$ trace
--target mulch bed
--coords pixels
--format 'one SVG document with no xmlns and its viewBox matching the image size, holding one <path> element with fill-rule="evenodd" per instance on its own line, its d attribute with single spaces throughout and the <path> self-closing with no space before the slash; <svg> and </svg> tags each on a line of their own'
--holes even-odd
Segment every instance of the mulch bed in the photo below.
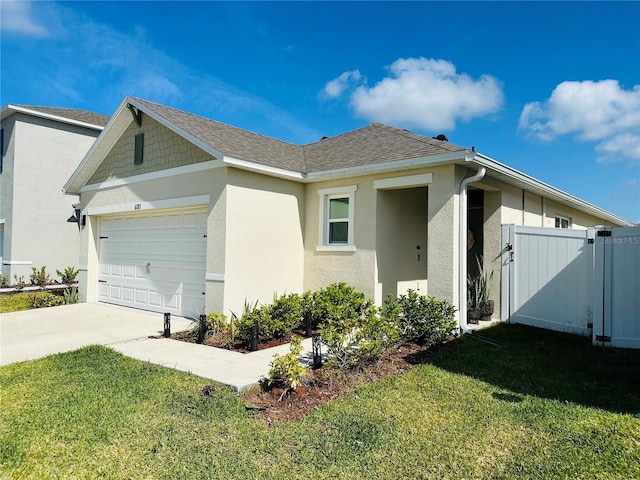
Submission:
<svg viewBox="0 0 640 480">
<path fill-rule="evenodd" d="M 277 385 L 270 386 L 266 384 L 257 385 L 241 393 L 241 398 L 245 402 L 247 410 L 255 412 L 257 417 L 268 422 L 300 419 L 328 402 L 344 397 L 363 385 L 394 377 L 410 369 L 417 364 L 425 363 L 435 349 L 418 344 L 406 344 L 387 352 L 375 363 L 367 364 L 357 369 L 344 372 L 326 365 L 318 369 L 309 369 L 302 385 L 295 390 L 286 392 Z M 248 345 L 241 341 L 230 342 L 227 334 L 217 334 L 205 339 L 204 344 L 212 347 L 223 348 L 242 353 L 249 353 Z M 291 334 L 281 339 L 273 339 L 258 344 L 258 351 L 291 342 Z M 201 391 L 202 396 L 210 394 L 212 387 L 207 384 Z M 172 337 L 179 340 L 195 342 L 194 338 L 186 338 L 178 334 Z M 437 348 L 445 348 L 455 343 L 453 338 Z M 304 337 L 304 331 L 297 331 L 293 333 Z"/>
<path fill-rule="evenodd" d="M 316 370 L 308 370 L 308 376 L 301 386 L 296 391 L 283 395 L 283 388 L 265 388 L 258 386 L 252 388 L 242 394 L 242 398 L 249 410 L 255 411 L 258 417 L 268 422 L 287 420 L 297 420 L 309 414 L 322 405 L 334 400 L 344 397 L 361 386 L 396 376 L 410 369 L 414 366 L 425 362 L 434 350 L 415 344 L 409 344 L 387 352 L 379 361 L 374 364 L 367 365 L 358 370 L 344 373 L 324 367 Z"/>
</svg>

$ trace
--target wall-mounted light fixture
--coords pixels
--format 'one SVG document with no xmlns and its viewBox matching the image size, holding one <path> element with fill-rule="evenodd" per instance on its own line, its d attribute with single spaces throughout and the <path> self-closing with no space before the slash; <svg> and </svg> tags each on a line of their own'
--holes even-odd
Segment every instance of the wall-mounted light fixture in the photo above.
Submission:
<svg viewBox="0 0 640 480">
<path fill-rule="evenodd" d="M 67 222 L 72 223 L 76 223 L 78 224 L 78 228 L 80 231 L 80 227 L 85 225 L 86 223 L 86 215 L 82 215 L 81 212 L 80 204 L 74 204 L 73 206 L 74 210 L 74 214 L 67 219 Z"/>
</svg>

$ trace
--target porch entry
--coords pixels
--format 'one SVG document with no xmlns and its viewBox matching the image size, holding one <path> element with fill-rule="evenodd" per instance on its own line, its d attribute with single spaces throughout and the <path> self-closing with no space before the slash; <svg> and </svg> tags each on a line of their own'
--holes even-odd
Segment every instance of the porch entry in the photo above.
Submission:
<svg viewBox="0 0 640 480">
<path fill-rule="evenodd" d="M 428 193 L 426 185 L 411 188 L 389 189 L 377 189 L 376 226 L 376 240 L 378 280 L 382 288 L 382 301 L 390 294 L 395 297 L 411 289 L 422 295 L 427 295 L 427 253 Z"/>
<path fill-rule="evenodd" d="M 592 336 L 593 343 L 621 347 L 640 348 L 640 299 L 637 293 L 640 289 L 640 227 L 616 228 L 603 227 L 578 230 L 502 225 L 501 320 L 565 332 Z"/>
</svg>

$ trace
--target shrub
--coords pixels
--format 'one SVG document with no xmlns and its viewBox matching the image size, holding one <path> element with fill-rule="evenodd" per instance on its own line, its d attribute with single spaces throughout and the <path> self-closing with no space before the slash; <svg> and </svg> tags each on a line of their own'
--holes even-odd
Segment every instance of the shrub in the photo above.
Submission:
<svg viewBox="0 0 640 480">
<path fill-rule="evenodd" d="M 0 288 L 5 288 L 9 286 L 9 276 L 4 275 L 0 274 Z"/>
<path fill-rule="evenodd" d="M 14 283 L 14 288 L 19 291 L 24 289 L 26 285 L 25 280 L 23 275 L 19 277 L 15 274 L 14 273 L 15 285 Z"/>
<path fill-rule="evenodd" d="M 268 327 L 266 328 L 273 337 L 278 338 L 282 338 L 291 333 L 303 323 L 303 319 L 302 296 L 295 294 L 284 294 L 279 297 L 275 293 L 273 302 L 268 308 L 268 316 L 265 316 L 269 323 Z"/>
<path fill-rule="evenodd" d="M 341 370 L 356 367 L 360 362 L 377 360 L 395 336 L 392 331 L 377 315 L 377 310 L 371 301 L 365 298 L 364 294 L 344 283 L 335 283 L 313 295 L 311 318 L 313 323 L 318 325 L 318 330 L 322 343 L 326 345 L 331 362 L 335 363 Z"/>
<path fill-rule="evenodd" d="M 79 295 L 78 288 L 74 286 L 66 289 L 63 292 L 64 304 L 68 305 L 70 304 L 74 304 L 78 303 L 79 299 Z"/>
<path fill-rule="evenodd" d="M 284 391 L 280 399 L 289 391 L 294 390 L 300 386 L 306 373 L 306 368 L 300 364 L 299 357 L 302 351 L 301 337 L 297 335 L 293 335 L 291 339 L 290 348 L 290 352 L 282 357 L 276 353 L 270 363 L 270 367 L 268 384 L 272 385 L 275 383 L 282 384 Z"/>
<path fill-rule="evenodd" d="M 217 312 L 212 312 L 206 315 L 206 324 L 207 328 L 205 336 L 217 333 L 224 332 L 228 332 L 230 329 L 230 323 L 227 317 L 223 313 Z"/>
<path fill-rule="evenodd" d="M 302 324 L 303 315 L 302 298 L 299 294 L 284 294 L 280 297 L 274 294 L 274 302 L 270 305 L 265 305 L 257 306 L 257 302 L 252 306 L 246 303 L 242 316 L 237 322 L 238 332 L 239 337 L 246 342 L 250 342 L 253 334 L 254 325 L 257 321 L 258 333 L 258 339 L 262 341 L 273 338 L 280 339 L 291 333 Z"/>
<path fill-rule="evenodd" d="M 29 308 L 35 309 L 36 308 L 44 308 L 62 305 L 65 303 L 65 299 L 63 297 L 47 292 L 37 292 L 29 295 Z"/>
<path fill-rule="evenodd" d="M 45 265 L 38 270 L 36 267 L 32 267 L 32 273 L 30 276 L 30 284 L 40 286 L 38 287 L 44 288 L 51 283 L 51 280 L 49 274 L 47 274 Z"/>
<path fill-rule="evenodd" d="M 76 283 L 77 278 L 79 271 L 73 267 L 69 266 L 64 269 L 64 271 L 56 270 L 57 274 L 60 278 L 61 283 L 70 286 Z"/>
<path fill-rule="evenodd" d="M 389 296 L 381 308 L 381 316 L 387 323 L 392 324 L 398 333 L 398 342 L 416 342 L 426 345 L 433 345 L 440 343 L 456 333 L 457 324 L 454 318 L 455 307 L 446 301 L 441 301 L 429 296 L 420 296 L 414 290 L 410 290 L 396 299 Z"/>
</svg>

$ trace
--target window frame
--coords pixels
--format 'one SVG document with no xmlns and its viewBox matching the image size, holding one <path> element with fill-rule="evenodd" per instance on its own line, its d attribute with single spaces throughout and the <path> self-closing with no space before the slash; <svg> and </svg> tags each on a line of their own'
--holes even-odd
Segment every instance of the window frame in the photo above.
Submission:
<svg viewBox="0 0 640 480">
<path fill-rule="evenodd" d="M 317 251 L 355 251 L 355 224 L 354 220 L 355 212 L 355 193 L 357 190 L 357 185 L 320 189 L 318 190 L 319 200 L 319 230 Z M 330 209 L 330 200 L 348 198 L 348 218 L 329 219 Z M 330 232 L 330 223 L 341 222 L 347 221 L 347 242 L 330 242 L 329 236 Z"/>
<path fill-rule="evenodd" d="M 555 215 L 554 220 L 554 228 L 567 229 L 571 229 L 572 227 L 572 223 L 571 218 L 560 215 Z M 561 226 L 563 225 L 563 221 L 566 222 L 566 226 Z M 559 226 L 558 224 L 559 221 Z"/>
</svg>

